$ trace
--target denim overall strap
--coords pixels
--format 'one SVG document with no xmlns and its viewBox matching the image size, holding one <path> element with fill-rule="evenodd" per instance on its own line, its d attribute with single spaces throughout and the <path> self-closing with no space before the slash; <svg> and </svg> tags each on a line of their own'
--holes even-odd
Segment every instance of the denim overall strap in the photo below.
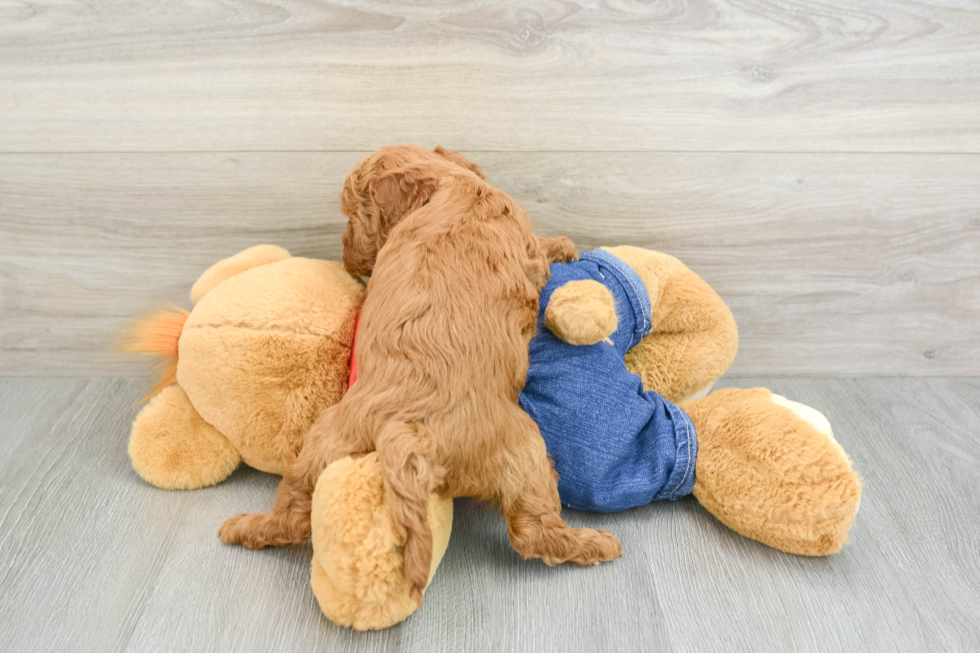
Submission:
<svg viewBox="0 0 980 653">
<path fill-rule="evenodd" d="M 580 259 L 591 260 L 597 263 L 604 272 L 611 272 L 617 279 L 626 293 L 636 317 L 637 327 L 632 340 L 628 348 L 632 348 L 652 330 L 652 310 L 651 301 L 645 285 L 636 272 L 629 265 L 605 250 L 597 249 L 580 254 Z"/>
</svg>

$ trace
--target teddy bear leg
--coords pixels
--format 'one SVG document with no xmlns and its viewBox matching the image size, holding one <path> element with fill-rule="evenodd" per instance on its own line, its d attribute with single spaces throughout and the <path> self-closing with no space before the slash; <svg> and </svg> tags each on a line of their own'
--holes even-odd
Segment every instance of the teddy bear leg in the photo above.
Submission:
<svg viewBox="0 0 980 653">
<path fill-rule="evenodd" d="M 217 484 L 231 474 L 240 462 L 240 455 L 226 437 L 201 418 L 182 389 L 177 386 L 170 386 L 157 395 L 139 414 L 133 424 L 128 449 L 134 469 L 146 482 L 163 489 L 195 489 Z"/>
<path fill-rule="evenodd" d="M 719 347 L 718 337 L 714 331 L 683 331 L 679 333 L 666 331 L 649 335 L 627 353 L 625 360 L 629 370 L 641 377 L 645 390 L 655 392 L 674 403 L 698 399 L 706 396 L 717 379 L 723 374 L 729 363 L 725 354 Z"/>
<path fill-rule="evenodd" d="M 681 404 L 694 423 L 698 434 L 698 449 L 694 495 L 706 509 L 735 531 L 786 552 L 814 556 L 827 555 L 841 550 L 858 509 L 861 495 L 861 482 L 847 455 L 833 437 L 829 423 L 818 411 L 760 388 L 719 390 L 703 399 Z"/>
<path fill-rule="evenodd" d="M 706 384 L 706 385 L 695 391 L 689 396 L 678 400 L 678 402 L 693 401 L 707 397 L 716 380 L 712 380 Z"/>
<path fill-rule="evenodd" d="M 335 623 L 359 630 L 384 629 L 407 618 L 417 608 L 404 573 L 402 549 L 391 514 L 384 501 L 385 492 L 377 453 L 371 453 L 358 458 L 345 458 L 334 463 L 322 472 L 313 495 L 311 517 L 312 539 L 314 553 L 311 568 L 311 586 L 324 614 Z M 429 498 L 428 517 L 433 539 L 432 561 L 428 581 L 430 582 L 447 548 L 452 524 L 453 507 L 451 499 L 443 499 L 434 494 Z"/>
<path fill-rule="evenodd" d="M 676 258 L 663 253 L 628 246 L 604 248 L 631 267 L 645 284 L 652 306 L 652 332 L 626 354 L 625 360 L 628 369 L 641 377 L 645 390 L 653 391 L 674 403 L 703 396 L 734 360 L 738 344 L 737 327 L 732 314 L 718 294 L 702 279 Z"/>
<path fill-rule="evenodd" d="M 645 389 L 655 391 L 673 403 L 705 397 L 714 383 L 727 369 L 734 359 L 738 341 L 734 320 L 720 299 L 712 293 L 701 293 L 701 303 L 690 302 L 682 297 L 673 297 L 674 287 L 669 287 L 659 305 L 654 308 L 654 331 L 627 353 L 625 360 L 629 370 L 641 376 Z M 699 278 L 690 273 L 692 285 L 704 284 Z"/>
</svg>

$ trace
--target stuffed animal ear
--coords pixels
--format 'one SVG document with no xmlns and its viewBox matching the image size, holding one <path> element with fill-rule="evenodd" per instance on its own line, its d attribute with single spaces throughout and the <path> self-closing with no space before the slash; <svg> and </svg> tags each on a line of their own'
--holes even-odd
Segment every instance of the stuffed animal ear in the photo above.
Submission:
<svg viewBox="0 0 980 653">
<path fill-rule="evenodd" d="M 437 154 L 458 165 L 474 173 L 481 179 L 485 180 L 485 176 L 482 170 L 481 166 L 471 162 L 456 151 L 446 149 L 441 146 L 436 146 L 433 151 Z"/>
<path fill-rule="evenodd" d="M 552 294 L 545 313 L 545 324 L 556 336 L 568 344 L 577 345 L 591 345 L 603 341 L 608 341 L 617 328 L 618 322 L 615 307 L 615 301 L 609 290 L 603 284 L 590 280 L 580 280 L 567 283 Z"/>
</svg>

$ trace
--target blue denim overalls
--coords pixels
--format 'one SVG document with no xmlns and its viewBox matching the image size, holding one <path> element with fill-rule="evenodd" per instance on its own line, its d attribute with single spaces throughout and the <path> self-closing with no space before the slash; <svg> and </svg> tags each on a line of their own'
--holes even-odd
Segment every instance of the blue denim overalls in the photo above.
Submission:
<svg viewBox="0 0 980 653">
<path fill-rule="evenodd" d="M 696 433 L 690 418 L 678 407 L 652 391 L 644 392 L 640 377 L 627 371 L 623 356 L 651 330 L 651 304 L 646 288 L 636 273 L 622 261 L 601 249 L 582 254 L 578 262 L 551 265 L 552 278 L 541 293 L 537 336 L 530 342 L 530 367 L 519 405 L 537 422 L 559 476 L 559 492 L 564 505 L 583 510 L 613 512 L 663 499 L 675 500 L 693 492 L 697 446 Z M 606 286 L 615 298 L 618 326 L 611 338 L 614 344 L 603 342 L 588 346 L 570 345 L 557 338 L 544 324 L 544 313 L 553 292 L 570 281 L 592 279 Z"/>
</svg>

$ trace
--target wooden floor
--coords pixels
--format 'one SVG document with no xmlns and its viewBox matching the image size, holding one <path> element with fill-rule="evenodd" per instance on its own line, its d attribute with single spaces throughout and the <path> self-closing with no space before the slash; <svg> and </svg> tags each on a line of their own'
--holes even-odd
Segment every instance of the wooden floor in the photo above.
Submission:
<svg viewBox="0 0 980 653">
<path fill-rule="evenodd" d="M 624 558 L 586 570 L 524 561 L 509 548 L 503 522 L 492 510 L 469 501 L 457 501 L 453 537 L 421 611 L 389 631 L 361 634 L 334 626 L 322 616 L 308 586 L 310 546 L 257 552 L 221 545 L 215 532 L 225 516 L 270 506 L 277 478 L 243 468 L 217 488 L 193 492 L 166 492 L 149 487 L 131 470 L 125 449 L 128 427 L 145 381 L 121 379 L 33 379 L 0 380 L 0 597 L 0 651 L 528 651 L 977 651 L 980 639 L 980 379 L 740 379 L 738 386 L 762 385 L 823 410 L 864 478 L 865 491 L 849 547 L 828 559 L 809 559 L 780 553 L 730 532 L 691 499 L 602 516 L 567 511 L 572 524 L 608 527 L 623 540 Z"/>
</svg>

